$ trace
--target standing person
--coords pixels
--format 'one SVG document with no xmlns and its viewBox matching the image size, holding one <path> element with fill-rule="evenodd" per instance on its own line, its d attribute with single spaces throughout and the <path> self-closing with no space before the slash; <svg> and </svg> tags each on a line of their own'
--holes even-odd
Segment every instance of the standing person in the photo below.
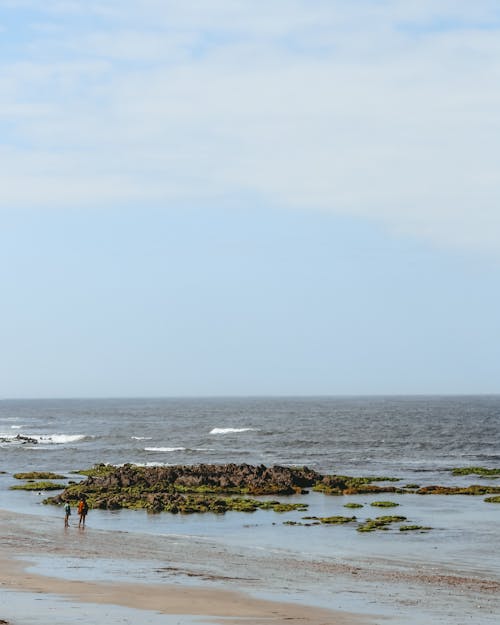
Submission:
<svg viewBox="0 0 500 625">
<path fill-rule="evenodd" d="M 69 527 L 69 518 L 71 515 L 71 507 L 69 502 L 66 502 L 64 506 L 65 518 L 65 527 Z"/>
<path fill-rule="evenodd" d="M 79 527 L 85 527 L 85 519 L 88 512 L 88 505 L 85 496 L 83 495 L 78 503 L 79 525 Z"/>
</svg>

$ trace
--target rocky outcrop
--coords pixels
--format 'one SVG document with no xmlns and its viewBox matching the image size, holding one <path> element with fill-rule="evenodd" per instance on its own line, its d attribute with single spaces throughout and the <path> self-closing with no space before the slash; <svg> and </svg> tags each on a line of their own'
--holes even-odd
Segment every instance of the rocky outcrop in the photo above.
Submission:
<svg viewBox="0 0 500 625">
<path fill-rule="evenodd" d="M 304 488 L 312 486 L 317 480 L 323 478 L 320 474 L 306 467 L 298 469 L 279 466 L 267 467 L 263 465 L 234 464 L 216 465 L 201 464 L 197 465 L 157 467 L 139 467 L 132 465 L 126 465 L 89 476 L 85 485 L 92 489 L 96 486 L 106 490 L 120 488 L 138 487 L 156 492 L 160 492 L 174 488 L 179 491 L 234 492 L 257 495 L 300 493 Z"/>
<path fill-rule="evenodd" d="M 371 481 L 391 479 L 370 477 L 360 478 L 340 476 L 324 475 L 306 467 L 296 468 L 289 467 L 241 464 L 227 464 L 223 465 L 207 464 L 158 467 L 142 467 L 128 464 L 120 467 L 101 465 L 80 473 L 87 475 L 87 479 L 77 484 L 70 484 L 60 495 L 47 499 L 45 503 L 60 504 L 67 501 L 76 502 L 84 493 L 91 507 L 107 509 L 132 508 L 142 508 L 156 512 L 167 511 L 175 513 L 210 512 L 222 513 L 229 510 L 252 511 L 261 508 L 282 511 L 307 508 L 303 503 L 282 503 L 278 501 L 258 500 L 252 497 L 270 495 L 291 495 L 303 493 L 309 488 L 333 495 L 366 492 L 395 492 L 394 486 L 373 486 Z"/>
<path fill-rule="evenodd" d="M 29 436 L 19 434 L 14 437 L 0 437 L 0 443 L 16 443 L 27 444 L 25 443 L 34 444 L 38 444 L 38 440 Z"/>
<path fill-rule="evenodd" d="M 164 511 L 188 513 L 209 511 L 220 513 L 230 510 L 253 511 L 258 508 L 270 508 L 280 511 L 288 509 L 305 509 L 304 504 L 283 504 L 277 501 L 258 501 L 249 496 L 274 495 L 287 495 L 301 493 L 321 479 L 322 475 L 306 467 L 301 468 L 240 464 L 212 465 L 207 464 L 163 467 L 141 467 L 129 464 L 119 467 L 100 465 L 84 473 L 88 474 L 87 480 L 68 486 L 60 495 L 47 499 L 47 503 L 60 504 L 67 501 L 74 502 L 84 493 L 92 507 L 112 509 L 125 508 L 143 508 L 154 511 Z"/>
</svg>

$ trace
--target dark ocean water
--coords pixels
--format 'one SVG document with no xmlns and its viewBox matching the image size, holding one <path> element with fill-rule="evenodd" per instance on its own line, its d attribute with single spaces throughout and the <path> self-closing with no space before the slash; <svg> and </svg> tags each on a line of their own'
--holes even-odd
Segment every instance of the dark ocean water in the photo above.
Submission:
<svg viewBox="0 0 500 625">
<path fill-rule="evenodd" d="M 440 473 L 456 466 L 479 465 L 500 467 L 500 396 L 419 397 L 167 399 L 45 400 L 0 400 L 0 458 L 0 469 L 8 472 L 37 469 L 50 469 L 64 471 L 86 467 L 98 462 L 151 464 L 241 463 L 306 465 L 319 471 L 358 474 L 383 474 L 407 477 L 414 473 L 427 474 L 430 481 Z M 36 439 L 37 443 L 16 440 L 18 435 Z"/>
</svg>

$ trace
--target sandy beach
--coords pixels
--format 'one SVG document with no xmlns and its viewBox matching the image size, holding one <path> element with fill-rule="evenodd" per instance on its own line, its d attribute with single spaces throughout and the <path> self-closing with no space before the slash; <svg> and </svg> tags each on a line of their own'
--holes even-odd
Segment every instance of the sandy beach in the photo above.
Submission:
<svg viewBox="0 0 500 625">
<path fill-rule="evenodd" d="M 129 565 L 133 568 L 133 561 L 149 548 L 144 543 L 139 550 L 133 548 L 134 538 L 118 531 L 113 538 L 110 532 L 96 531 L 91 529 L 79 530 L 75 527 L 65 530 L 53 519 L 36 518 L 0 510 L 0 521 L 2 528 L 2 538 L 0 548 L 0 585 L 2 590 L 17 590 L 40 594 L 57 595 L 69 602 L 84 604 L 99 604 L 114 605 L 171 615 L 186 615 L 204 617 L 204 622 L 223 623 L 242 623 L 283 625 L 291 620 L 308 625 L 360 625 L 372 623 L 372 619 L 358 615 L 328 610 L 310 606 L 255 598 L 246 593 L 218 588 L 209 588 L 168 584 L 134 583 L 107 583 L 103 581 L 71 580 L 34 573 L 28 570 L 33 556 L 54 555 L 61 557 L 78 555 L 87 559 L 117 556 L 130 558 Z M 166 555 L 157 550 L 156 556 L 161 562 Z"/>
<path fill-rule="evenodd" d="M 65 531 L 62 518 L 39 516 L 0 510 L 2 533 L 0 548 L 0 591 L 21 591 L 46 597 L 59 596 L 68 605 L 77 605 L 84 614 L 87 605 L 116 606 L 164 615 L 166 623 L 193 623 L 197 618 L 214 623 L 242 623 L 284 625 L 292 620 L 307 625 L 367 625 L 384 622 L 403 623 L 397 615 L 415 613 L 411 621 L 405 616 L 404 622 L 424 623 L 432 613 L 435 623 L 453 623 L 459 614 L 472 615 L 479 605 L 483 608 L 480 623 L 493 623 L 499 607 L 500 581 L 475 574 L 460 575 L 456 571 L 436 570 L 415 563 L 375 560 L 329 563 L 317 559 L 307 562 L 284 556 L 235 549 L 208 541 L 170 536 L 143 535 L 118 529 L 111 531 L 89 527 L 80 531 L 74 524 Z M 318 579 L 331 583 L 331 599 L 319 605 L 308 591 Z M 287 590 L 295 588 L 295 601 L 286 601 Z M 105 573 L 111 562 L 114 573 Z M 10 618 L 14 625 L 23 623 Z M 167 620 L 175 614 L 176 621 Z"/>
</svg>

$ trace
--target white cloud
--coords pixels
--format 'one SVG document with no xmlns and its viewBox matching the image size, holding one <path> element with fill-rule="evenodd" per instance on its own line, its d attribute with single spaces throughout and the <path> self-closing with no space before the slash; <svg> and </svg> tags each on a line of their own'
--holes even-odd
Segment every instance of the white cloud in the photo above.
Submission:
<svg viewBox="0 0 500 625">
<path fill-rule="evenodd" d="M 35 30 L 28 61 L 22 54 L 0 66 L 0 124 L 10 124 L 0 155 L 0 207 L 95 205 L 127 201 L 166 203 L 173 201 L 200 201 L 251 192 L 279 206 L 330 211 L 385 222 L 390 228 L 447 245 L 498 252 L 500 248 L 500 188 L 498 142 L 500 123 L 500 44 L 495 25 L 495 3 L 489 2 L 327 2 L 322 1 L 212 2 L 77 2 L 47 2 L 45 20 L 51 18 L 61 31 Z M 98 28 L 84 18 L 92 12 L 101 18 Z M 27 5 L 31 3 L 4 2 L 0 7 Z M 33 15 L 33 24 L 40 23 L 40 12 Z"/>
</svg>

